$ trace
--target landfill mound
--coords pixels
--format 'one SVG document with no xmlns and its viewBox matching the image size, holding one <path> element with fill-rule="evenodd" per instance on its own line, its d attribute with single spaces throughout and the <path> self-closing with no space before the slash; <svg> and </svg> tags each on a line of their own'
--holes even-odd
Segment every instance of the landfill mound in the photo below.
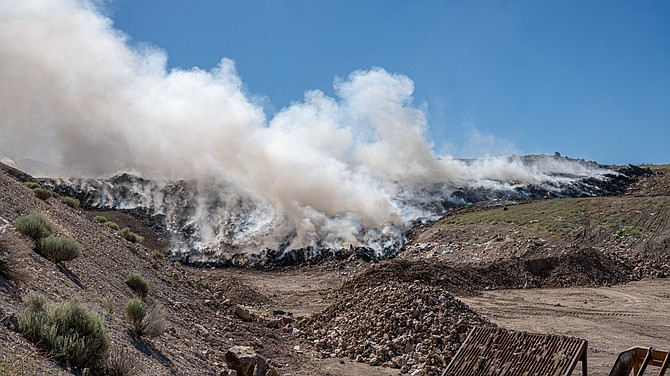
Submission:
<svg viewBox="0 0 670 376">
<path fill-rule="evenodd" d="M 539 175 L 534 182 L 490 180 L 466 182 L 455 186 L 448 182 L 428 187 L 398 189 L 394 197 L 387 198 L 401 212 L 399 222 L 392 222 L 365 226 L 356 213 L 342 212 L 334 216 L 302 221 L 298 223 L 270 200 L 251 194 L 230 183 L 218 181 L 177 180 L 171 181 L 150 180 L 126 173 L 106 179 L 74 178 L 70 179 L 40 179 L 43 183 L 62 195 L 77 197 L 85 208 L 95 210 L 123 210 L 133 215 L 171 242 L 170 251 L 172 258 L 190 264 L 220 266 L 284 266 L 309 263 L 318 263 L 331 258 L 346 258 L 352 255 L 368 261 L 395 257 L 406 243 L 408 231 L 419 223 L 434 220 L 452 209 L 483 202 L 501 203 L 553 198 L 586 197 L 620 194 L 631 184 L 649 171 L 633 166 L 617 171 L 605 169 L 589 163 L 544 156 L 528 156 L 515 159 L 519 167 Z M 555 172 L 542 170 L 539 166 L 546 164 L 564 166 Z"/>
<path fill-rule="evenodd" d="M 416 226 L 405 249 L 397 258 L 428 263 L 443 263 L 453 269 L 486 272 L 487 277 L 498 281 L 497 287 L 551 287 L 585 285 L 599 286 L 616 284 L 648 277 L 670 277 L 670 168 L 658 167 L 651 170 L 645 168 L 645 175 L 631 183 L 622 195 L 607 197 L 586 197 L 524 202 L 482 203 L 454 210 L 437 221 Z M 484 287 L 497 288 L 493 283 Z M 468 277 L 473 282 L 478 278 Z"/>
</svg>

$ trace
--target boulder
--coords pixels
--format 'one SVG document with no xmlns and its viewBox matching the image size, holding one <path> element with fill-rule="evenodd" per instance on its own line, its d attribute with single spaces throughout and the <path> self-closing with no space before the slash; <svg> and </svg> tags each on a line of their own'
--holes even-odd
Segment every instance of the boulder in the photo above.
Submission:
<svg viewBox="0 0 670 376">
<path fill-rule="evenodd" d="M 256 353 L 252 347 L 246 346 L 233 346 L 224 355 L 224 359 L 228 367 L 229 368 L 235 371 L 237 376 L 280 376 L 276 369 L 270 366 L 269 361 L 262 356 Z"/>
<path fill-rule="evenodd" d="M 240 305 L 237 305 L 235 309 L 235 314 L 244 321 L 251 321 L 252 319 L 250 312 L 248 308 Z"/>
</svg>

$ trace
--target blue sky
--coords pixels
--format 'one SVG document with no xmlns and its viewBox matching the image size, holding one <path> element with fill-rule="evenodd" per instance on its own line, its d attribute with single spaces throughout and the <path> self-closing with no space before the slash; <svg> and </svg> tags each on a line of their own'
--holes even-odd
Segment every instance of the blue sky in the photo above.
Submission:
<svg viewBox="0 0 670 376">
<path fill-rule="evenodd" d="M 415 82 L 414 104 L 426 105 L 435 152 L 461 156 L 548 153 L 555 152 L 608 164 L 670 162 L 670 7 L 669 1 L 406 1 L 394 0 L 362 1 L 196 0 L 192 1 L 112 0 L 106 11 L 116 27 L 128 34 L 133 44 L 149 43 L 167 51 L 169 67 L 211 69 L 224 57 L 233 59 L 248 92 L 263 98 L 269 116 L 294 101 L 301 101 L 306 90 L 318 89 L 334 97 L 333 80 L 359 69 L 378 67 L 408 76 Z"/>
</svg>

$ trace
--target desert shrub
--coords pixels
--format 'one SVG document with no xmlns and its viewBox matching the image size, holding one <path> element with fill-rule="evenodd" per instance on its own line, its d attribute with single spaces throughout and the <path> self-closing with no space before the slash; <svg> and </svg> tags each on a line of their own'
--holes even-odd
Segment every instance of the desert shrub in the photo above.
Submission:
<svg viewBox="0 0 670 376">
<path fill-rule="evenodd" d="M 100 215 L 96 215 L 94 218 L 94 221 L 101 223 L 105 223 L 108 222 L 107 218 L 104 216 Z"/>
<path fill-rule="evenodd" d="M 137 273 L 133 273 L 128 276 L 125 281 L 126 285 L 130 287 L 134 291 L 141 297 L 144 298 L 148 295 L 149 289 L 148 283 L 146 279 L 141 275 Z"/>
<path fill-rule="evenodd" d="M 33 189 L 34 192 L 37 197 L 43 200 L 46 200 L 52 197 L 52 195 L 51 191 L 41 188 L 37 188 Z"/>
<path fill-rule="evenodd" d="M 136 358 L 132 356 L 128 350 L 124 348 L 119 350 L 118 348 L 111 351 L 106 363 L 104 373 L 105 376 L 133 376 L 142 374 L 142 370 Z"/>
<path fill-rule="evenodd" d="M 141 236 L 133 232 L 128 228 L 123 228 L 117 232 L 118 235 L 129 241 L 133 243 L 140 243 L 144 241 L 144 237 Z"/>
<path fill-rule="evenodd" d="M 154 250 L 152 253 L 152 258 L 155 260 L 160 260 L 164 258 L 165 258 L 165 254 L 161 251 L 157 250 Z"/>
<path fill-rule="evenodd" d="M 76 299 L 50 305 L 42 294 L 30 294 L 26 300 L 27 308 L 18 314 L 19 331 L 30 341 L 56 359 L 76 368 L 94 367 L 106 358 L 110 343 L 103 321 L 95 312 L 89 310 Z"/>
<path fill-rule="evenodd" d="M 45 217 L 38 213 L 34 212 L 29 215 L 21 217 L 15 222 L 14 226 L 20 233 L 36 242 L 51 235 L 53 233 L 54 227 L 52 223 Z"/>
<path fill-rule="evenodd" d="M 146 315 L 146 312 L 144 304 L 140 299 L 136 298 L 132 298 L 126 302 L 125 309 L 125 313 L 126 317 L 130 323 L 132 328 L 133 332 L 138 333 L 141 331 L 141 324 Z"/>
<path fill-rule="evenodd" d="M 114 299 L 113 295 L 109 294 L 107 294 L 104 299 L 103 302 L 103 307 L 107 312 L 110 316 L 113 312 L 114 306 Z"/>
<path fill-rule="evenodd" d="M 165 332 L 166 326 L 164 317 L 165 315 L 161 306 L 155 306 L 148 310 L 145 307 L 144 303 L 140 299 L 132 298 L 126 304 L 125 309 L 126 317 L 130 324 L 132 332 L 138 336 L 144 336 L 155 337 L 160 335 Z"/>
<path fill-rule="evenodd" d="M 106 226 L 116 231 L 120 230 L 121 229 L 119 225 L 117 223 L 110 221 L 104 223 L 105 225 Z"/>
<path fill-rule="evenodd" d="M 138 334 L 142 336 L 157 337 L 163 334 L 167 330 L 165 319 L 165 312 L 162 306 L 157 305 L 148 309 L 147 313 L 142 322 L 142 330 Z"/>
<path fill-rule="evenodd" d="M 10 264 L 8 250 L 4 237 L 0 233 L 0 277 L 7 279 L 11 279 L 12 273 L 12 267 Z"/>
<path fill-rule="evenodd" d="M 9 233 L 0 234 L 0 278 L 7 280 L 11 280 L 15 282 L 22 282 L 27 280 L 28 276 L 21 261 L 17 256 L 18 249 L 17 245 L 19 240 Z"/>
<path fill-rule="evenodd" d="M 78 199 L 68 196 L 65 196 L 61 197 L 61 202 L 71 207 L 72 208 L 77 208 L 80 206 L 80 202 Z"/>
<path fill-rule="evenodd" d="M 41 185 L 39 183 L 33 182 L 24 182 L 23 184 L 27 187 L 31 189 L 41 188 Z"/>
<path fill-rule="evenodd" d="M 50 236 L 39 241 L 37 245 L 37 251 L 46 258 L 55 263 L 70 261 L 80 256 L 81 252 L 81 246 L 75 239 Z"/>
</svg>

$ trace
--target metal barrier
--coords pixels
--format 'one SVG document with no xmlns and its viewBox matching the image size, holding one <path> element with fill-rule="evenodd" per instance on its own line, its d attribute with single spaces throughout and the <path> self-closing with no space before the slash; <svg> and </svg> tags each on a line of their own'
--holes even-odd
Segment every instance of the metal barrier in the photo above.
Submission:
<svg viewBox="0 0 670 376">
<path fill-rule="evenodd" d="M 670 351 L 663 351 L 657 350 L 652 347 L 647 348 L 643 347 L 633 347 L 619 354 L 619 355 L 609 375 L 610 376 L 631 376 L 629 375 L 642 376 L 646 371 L 648 366 L 660 367 L 657 376 L 664 376 L 666 371 L 670 366 Z"/>
<path fill-rule="evenodd" d="M 505 330 L 497 328 L 474 327 L 441 376 L 517 376 L 521 375 L 530 376 L 566 376 L 571 375 L 578 362 L 582 363 L 582 376 L 587 376 L 587 352 L 588 342 L 582 339 L 555 335 L 535 334 Z"/>
</svg>

